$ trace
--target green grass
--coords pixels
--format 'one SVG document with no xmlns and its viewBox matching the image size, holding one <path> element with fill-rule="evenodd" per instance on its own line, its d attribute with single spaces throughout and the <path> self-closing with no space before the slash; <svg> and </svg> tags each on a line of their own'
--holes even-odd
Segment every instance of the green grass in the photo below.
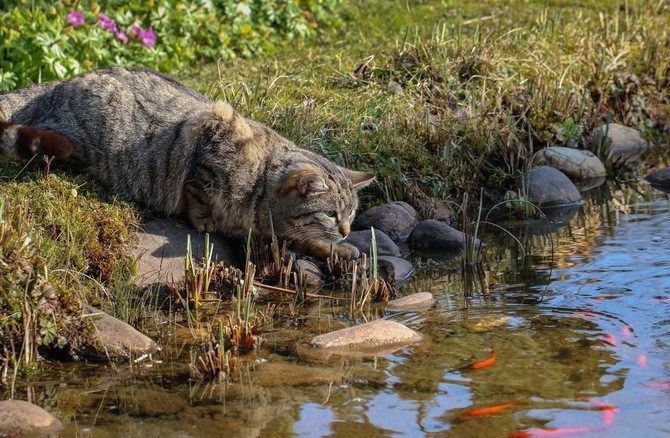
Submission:
<svg viewBox="0 0 670 438">
<path fill-rule="evenodd" d="M 364 191 L 363 206 L 393 200 L 409 200 L 425 217 L 430 215 L 431 197 L 460 203 L 467 192 L 474 201 L 484 188 L 484 203 L 498 202 L 508 190 L 516 191 L 516 179 L 528 166 L 533 153 L 543 146 L 576 142 L 590 148 L 589 131 L 607 119 L 637 128 L 659 145 L 666 143 L 670 121 L 670 41 L 670 5 L 664 0 L 595 1 L 591 2 L 518 0 L 461 2 L 445 0 L 395 2 L 375 1 L 351 1 L 342 6 L 343 26 L 322 32 L 318 40 L 294 41 L 268 55 L 251 59 L 237 59 L 169 73 L 211 97 L 229 100 L 246 116 L 265 122 L 290 139 L 347 166 L 377 174 L 376 189 Z M 3 285 L 0 337 L 5 348 L 2 358 L 18 361 L 25 328 L 58 344 L 76 315 L 80 299 L 95 304 L 133 297 L 127 282 L 134 268 L 128 249 L 139 214 L 137 208 L 110 196 L 87 177 L 55 171 L 49 179 L 35 165 L 22 172 L 23 163 L 5 160 L 0 163 L 0 200 L 5 202 L 3 223 L 14 252 L 8 252 L 9 242 L 0 247 L 0 279 Z M 38 285 L 48 282 L 53 287 L 63 310 L 54 316 L 32 312 L 50 292 Z M 140 320 L 128 313 L 129 306 L 116 302 L 112 305 L 125 319 Z M 647 167 L 657 165 L 657 157 L 646 160 Z M 21 275 L 27 265 L 35 275 Z M 29 236 L 31 245 L 20 247 Z"/>
</svg>

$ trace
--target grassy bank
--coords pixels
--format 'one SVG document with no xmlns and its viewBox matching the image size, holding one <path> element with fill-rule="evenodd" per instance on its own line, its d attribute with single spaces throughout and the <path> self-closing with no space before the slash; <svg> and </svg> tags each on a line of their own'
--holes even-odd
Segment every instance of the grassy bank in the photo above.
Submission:
<svg viewBox="0 0 670 438">
<path fill-rule="evenodd" d="M 167 72 L 213 98 L 229 100 L 246 116 L 263 121 L 297 143 L 317 151 L 343 165 L 377 174 L 376 188 L 365 192 L 364 205 L 406 199 L 429 218 L 434 198 L 460 203 L 465 193 L 476 195 L 483 189 L 488 202 L 500 199 L 529 165 L 534 152 L 548 145 L 576 144 L 590 149 L 590 131 L 607 120 L 633 126 L 658 144 L 666 144 L 670 123 L 670 40 L 670 7 L 667 1 L 487 1 L 467 2 L 429 0 L 413 2 L 353 1 L 341 5 L 342 27 L 320 29 L 318 38 L 293 41 L 257 57 L 233 59 Z M 0 245 L 0 272 L 4 302 L 0 323 L 1 343 L 17 347 L 0 353 L 6 371 L 17 360 L 27 326 L 35 333 L 34 344 L 48 340 L 57 344 L 66 334 L 80 301 L 110 302 L 132 274 L 132 259 L 127 252 L 139 214 L 138 208 L 108 195 L 87 177 L 59 172 L 49 177 L 34 163 L 22 170 L 23 164 L 4 159 L 0 165 L 0 197 L 4 204 L 2 224 L 7 240 Z M 45 305 L 54 294 L 61 301 L 62 313 Z M 655 166 L 657 158 L 651 158 L 646 165 Z"/>
<path fill-rule="evenodd" d="M 462 194 L 484 188 L 490 199 L 513 187 L 517 177 L 528 165 L 533 153 L 544 146 L 574 144 L 591 149 L 589 134 L 594 127 L 608 120 L 637 128 L 656 143 L 666 143 L 670 124 L 669 72 L 670 44 L 668 35 L 670 8 L 667 2 L 533 2 L 512 0 L 467 2 L 445 1 L 413 2 L 409 5 L 384 2 L 354 2 L 345 13 L 348 26 L 323 36 L 319 43 L 286 47 L 271 58 L 229 61 L 194 72 L 180 72 L 181 79 L 213 97 L 231 100 L 246 115 L 264 121 L 298 143 L 314 149 L 345 165 L 376 172 L 380 184 L 375 200 L 406 199 L 422 205 L 421 198 L 461 199 Z"/>
</svg>

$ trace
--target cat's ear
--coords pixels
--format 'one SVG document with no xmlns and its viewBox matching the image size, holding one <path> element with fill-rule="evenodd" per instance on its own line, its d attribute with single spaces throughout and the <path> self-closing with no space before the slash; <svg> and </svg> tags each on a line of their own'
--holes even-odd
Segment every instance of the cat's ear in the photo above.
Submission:
<svg viewBox="0 0 670 438">
<path fill-rule="evenodd" d="M 366 187 L 373 182 L 375 178 L 374 174 L 367 172 L 355 171 L 347 169 L 344 169 L 347 176 L 352 182 L 353 186 L 358 190 L 362 189 L 362 188 Z"/>
<path fill-rule="evenodd" d="M 296 191 L 304 196 L 312 194 L 323 193 L 330 190 L 323 177 L 317 170 L 311 167 L 301 168 L 290 172 L 285 178 L 282 186 L 281 193 L 284 196 L 294 191 Z"/>
</svg>

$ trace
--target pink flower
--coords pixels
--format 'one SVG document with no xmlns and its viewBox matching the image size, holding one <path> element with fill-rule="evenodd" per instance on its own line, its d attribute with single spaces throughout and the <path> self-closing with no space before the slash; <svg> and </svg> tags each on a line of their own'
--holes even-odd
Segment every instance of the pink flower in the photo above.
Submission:
<svg viewBox="0 0 670 438">
<path fill-rule="evenodd" d="M 151 26 L 148 30 L 143 30 L 137 26 L 133 26 L 131 29 L 132 32 L 140 38 L 142 44 L 146 47 L 150 49 L 152 48 L 155 41 L 157 37 Z"/>
<path fill-rule="evenodd" d="M 117 24 L 110 18 L 104 14 L 100 12 L 99 17 L 97 24 L 102 28 L 114 33 L 117 29 Z"/>
<path fill-rule="evenodd" d="M 82 13 L 78 11 L 74 10 L 70 12 L 70 13 L 67 17 L 67 21 L 74 27 L 84 24 L 84 18 Z"/>
<path fill-rule="evenodd" d="M 128 38 L 124 30 L 120 29 L 116 32 L 115 37 L 124 43 L 126 43 L 128 42 Z"/>
</svg>

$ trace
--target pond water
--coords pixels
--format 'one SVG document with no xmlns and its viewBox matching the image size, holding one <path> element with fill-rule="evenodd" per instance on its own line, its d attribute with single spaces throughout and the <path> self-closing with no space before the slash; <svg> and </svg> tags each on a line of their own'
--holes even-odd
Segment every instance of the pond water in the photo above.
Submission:
<svg viewBox="0 0 670 438">
<path fill-rule="evenodd" d="M 538 436 L 669 436 L 670 424 L 670 196 L 641 183 L 630 187 L 602 186 L 585 193 L 585 202 L 562 222 L 517 224 L 508 228 L 523 247 L 506 234 L 485 230 L 482 265 L 462 271 L 460 258 L 437 257 L 412 259 L 420 269 L 400 290 L 401 295 L 423 291 L 432 291 L 438 303 L 430 310 L 418 313 L 373 311 L 368 318 L 384 317 L 406 324 L 429 338 L 424 344 L 374 358 L 334 358 L 318 361 L 301 356 L 295 346 L 311 335 L 346 325 L 341 308 L 327 302 L 296 310 L 293 316 L 278 317 L 262 334 L 266 340 L 259 352 L 240 366 L 237 380 L 224 386 L 190 381 L 188 367 L 193 355 L 188 336 L 181 335 L 174 324 L 165 324 L 161 360 L 139 374 L 127 365 L 66 364 L 18 391 L 70 423 L 62 436 L 460 436 L 475 437 Z M 477 415 L 471 410 L 512 403 L 493 415 Z M 494 365 L 473 370 L 472 364 L 490 357 L 495 350 Z"/>
</svg>

